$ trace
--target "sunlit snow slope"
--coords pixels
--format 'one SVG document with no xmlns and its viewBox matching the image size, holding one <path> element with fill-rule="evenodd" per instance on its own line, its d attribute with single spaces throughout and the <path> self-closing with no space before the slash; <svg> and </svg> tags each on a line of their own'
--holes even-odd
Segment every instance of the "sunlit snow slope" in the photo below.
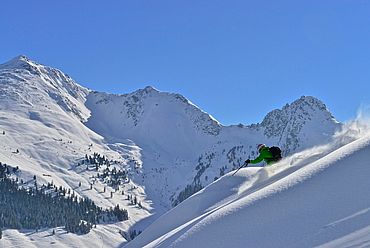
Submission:
<svg viewBox="0 0 370 248">
<path fill-rule="evenodd" d="M 119 232 L 127 232 L 134 223 L 150 215 L 151 202 L 147 203 L 145 199 L 146 195 L 141 187 L 131 190 L 132 182 L 126 184 L 126 191 L 136 195 L 143 204 L 143 210 L 131 205 L 124 195 L 118 194 L 111 198 L 110 193 L 115 190 L 107 185 L 105 194 L 103 190 L 105 184 L 97 180 L 90 191 L 90 185 L 95 172 L 77 166 L 86 155 L 91 155 L 96 152 L 119 162 L 121 167 L 129 169 L 135 165 L 131 162 L 140 163 L 140 148 L 130 141 L 112 144 L 106 143 L 103 137 L 86 127 L 83 122 L 90 116 L 90 112 L 85 105 L 86 97 L 91 91 L 80 86 L 67 75 L 56 69 L 36 63 L 23 56 L 19 56 L 8 62 L 0 65 L 0 162 L 14 167 L 19 166 L 20 172 L 18 176 L 26 182 L 33 184 L 32 177 L 36 176 L 39 185 L 53 182 L 57 187 L 61 186 L 74 191 L 78 196 L 91 198 L 98 206 L 106 208 L 118 205 L 128 210 L 130 219 L 128 221 L 99 225 L 86 235 L 78 235 L 65 232 L 62 227 L 56 229 L 56 235 L 51 235 L 53 229 L 44 229 L 38 232 L 31 230 L 3 230 L 3 238 L 0 242 L 0 247 L 44 247 L 92 247 L 94 243 L 102 247 L 116 247 L 126 240 Z"/>
<path fill-rule="evenodd" d="M 223 247 L 312 247 L 316 246 L 331 247 L 368 247 L 370 243 L 370 179 L 370 134 L 366 132 L 347 127 L 348 129 L 338 133 L 334 141 L 327 145 L 313 148 L 294 155 L 270 167 L 260 168 L 244 168 L 234 176 L 230 173 L 224 176 L 188 199 L 161 217 L 126 247 L 208 247 L 212 248 Z"/>
</svg>

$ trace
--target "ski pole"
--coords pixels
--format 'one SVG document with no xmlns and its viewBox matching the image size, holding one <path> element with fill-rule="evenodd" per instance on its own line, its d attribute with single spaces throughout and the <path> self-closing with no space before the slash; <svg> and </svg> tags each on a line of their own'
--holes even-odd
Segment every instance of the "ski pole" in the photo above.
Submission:
<svg viewBox="0 0 370 248">
<path fill-rule="evenodd" d="M 243 167 L 248 165 L 248 163 L 244 163 L 231 175 L 234 176 L 242 167 L 243 169 Z"/>
</svg>

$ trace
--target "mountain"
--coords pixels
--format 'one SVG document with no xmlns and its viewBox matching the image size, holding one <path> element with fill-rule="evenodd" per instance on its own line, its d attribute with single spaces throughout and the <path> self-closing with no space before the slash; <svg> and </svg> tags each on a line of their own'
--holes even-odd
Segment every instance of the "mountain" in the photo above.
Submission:
<svg viewBox="0 0 370 248">
<path fill-rule="evenodd" d="M 1 93 L 2 99 L 2 107 L 12 108 L 24 107 L 34 108 L 39 106 L 43 103 L 52 101 L 66 112 L 71 112 L 83 121 L 88 117 L 89 111 L 84 105 L 85 98 L 89 94 L 89 90 L 77 84 L 67 75 L 56 69 L 50 67 L 44 66 L 30 60 L 24 56 L 18 56 L 7 63 L 0 65 L 2 88 Z M 48 108 L 46 105 L 42 107 Z"/>
<path fill-rule="evenodd" d="M 248 126 L 223 126 L 209 115 L 201 110 L 181 95 L 161 92 L 151 87 L 146 88 L 129 94 L 115 95 L 105 93 L 93 92 L 87 97 L 86 105 L 91 111 L 91 116 L 86 124 L 91 129 L 98 133 L 113 143 L 128 139 L 132 140 L 142 148 L 142 156 L 143 166 L 135 179 L 140 185 L 144 185 L 151 198 L 161 200 L 161 205 L 168 209 L 170 205 L 176 205 L 188 196 L 220 176 L 241 164 L 249 155 L 256 156 L 255 146 L 259 143 L 281 146 L 285 155 L 322 143 L 329 142 L 332 136 L 341 126 L 332 115 L 321 101 L 313 97 L 303 97 L 280 109 L 269 112 L 261 123 Z"/>
<path fill-rule="evenodd" d="M 212 182 L 238 166 L 247 158 L 256 156 L 255 144 L 279 145 L 287 156 L 316 145 L 331 142 L 335 133 L 342 128 L 322 102 L 314 97 L 304 96 L 290 104 L 268 113 L 261 123 L 246 126 L 242 125 L 224 126 L 180 94 L 161 92 L 149 86 L 131 93 L 119 95 L 93 91 L 82 87 L 61 71 L 35 62 L 24 56 L 19 56 L 0 66 L 0 132 L 4 131 L 6 135 L 0 136 L 0 162 L 19 167 L 21 172 L 19 176 L 30 181 L 35 174 L 40 184 L 52 182 L 57 185 L 73 189 L 80 197 L 88 197 L 102 207 L 112 207 L 118 204 L 128 209 L 130 220 L 122 222 L 99 226 L 82 239 L 69 233 L 69 241 L 87 245 L 89 240 L 98 238 L 102 234 L 106 236 L 104 246 L 111 247 L 126 239 L 117 233 L 119 230 L 126 233 L 133 230 L 142 230 L 162 214 Z M 95 171 L 81 167 L 81 163 L 86 157 L 97 153 L 103 155 L 115 164 L 115 168 L 127 171 L 130 179 L 118 188 L 126 194 L 109 197 L 110 192 L 117 192 L 116 188 L 109 186 L 109 180 L 96 180 L 97 176 Z M 128 193 L 137 197 L 142 204 L 142 208 L 133 205 L 125 198 Z M 43 234 L 35 234 L 33 238 L 40 240 Z M 58 240 L 60 246 L 71 244 Z M 25 238 L 20 234 L 16 235 L 21 241 Z M 94 190 L 89 190 L 90 184 L 94 184 Z M 107 188 L 107 192 L 103 192 L 103 188 Z M 78 186 L 81 181 L 82 187 Z"/>
<path fill-rule="evenodd" d="M 105 247 L 115 247 L 126 240 L 119 232 L 128 233 L 132 224 L 150 215 L 152 208 L 144 193 L 142 187 L 131 181 L 126 182 L 117 189 L 104 179 L 97 179 L 97 173 L 103 174 L 103 168 L 97 172 L 94 165 L 82 165 L 85 161 L 85 156 L 91 157 L 95 154 L 102 155 L 111 161 L 111 167 L 131 172 L 140 160 L 140 149 L 132 141 L 117 146 L 113 149 L 106 143 L 103 137 L 88 128 L 84 124 L 89 117 L 91 111 L 85 106 L 86 98 L 91 91 L 79 85 L 68 76 L 57 69 L 42 65 L 30 60 L 24 56 L 20 56 L 0 66 L 0 163 L 19 168 L 16 177 L 24 182 L 23 187 L 33 187 L 36 177 L 38 186 L 53 184 L 58 188 L 62 187 L 81 198 L 88 198 L 94 201 L 99 207 L 106 208 L 114 207 L 118 204 L 129 211 L 129 220 L 127 221 L 98 225 L 88 234 L 82 236 L 71 233 L 67 233 L 61 228 L 56 229 L 56 236 L 51 235 L 52 230 L 46 229 L 26 235 L 24 231 L 4 230 L 5 247 L 32 247 L 33 242 L 38 247 L 48 247 L 52 242 L 56 247 L 91 246 L 102 237 L 101 245 Z M 136 196 L 142 203 L 143 209 L 133 205 L 126 198 L 128 193 Z M 125 191 L 126 195 L 121 195 L 121 191 Z M 111 192 L 116 193 L 111 197 Z"/>
<path fill-rule="evenodd" d="M 234 176 L 229 173 L 211 184 L 162 216 L 125 247 L 202 247 L 206 248 L 231 247 L 338 247 L 368 247 L 370 236 L 370 217 L 368 191 L 370 187 L 369 174 L 370 131 L 368 127 L 364 130 L 351 127 L 347 128 L 334 138 L 330 144 L 309 149 L 293 155 L 272 166 L 263 168 L 255 167 L 243 168 Z"/>
</svg>

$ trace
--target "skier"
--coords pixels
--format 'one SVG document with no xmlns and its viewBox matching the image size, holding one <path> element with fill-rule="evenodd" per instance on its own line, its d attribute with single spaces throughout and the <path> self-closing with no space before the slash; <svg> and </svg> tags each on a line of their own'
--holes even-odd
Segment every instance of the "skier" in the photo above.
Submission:
<svg viewBox="0 0 370 248">
<path fill-rule="evenodd" d="M 268 165 L 270 165 L 274 163 L 279 161 L 282 157 L 280 148 L 276 147 L 268 147 L 264 144 L 259 144 L 257 147 L 259 154 L 259 156 L 253 160 L 247 159 L 245 162 L 245 164 L 256 164 L 264 160 L 267 164 Z"/>
</svg>

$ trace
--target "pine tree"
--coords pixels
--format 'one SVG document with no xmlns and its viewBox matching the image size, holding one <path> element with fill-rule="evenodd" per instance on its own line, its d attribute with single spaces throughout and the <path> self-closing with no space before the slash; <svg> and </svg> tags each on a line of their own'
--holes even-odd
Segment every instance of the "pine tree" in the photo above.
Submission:
<svg viewBox="0 0 370 248">
<path fill-rule="evenodd" d="M 133 240 L 137 235 L 137 234 L 136 230 L 132 230 L 134 231 L 130 231 L 130 239 Z"/>
</svg>

